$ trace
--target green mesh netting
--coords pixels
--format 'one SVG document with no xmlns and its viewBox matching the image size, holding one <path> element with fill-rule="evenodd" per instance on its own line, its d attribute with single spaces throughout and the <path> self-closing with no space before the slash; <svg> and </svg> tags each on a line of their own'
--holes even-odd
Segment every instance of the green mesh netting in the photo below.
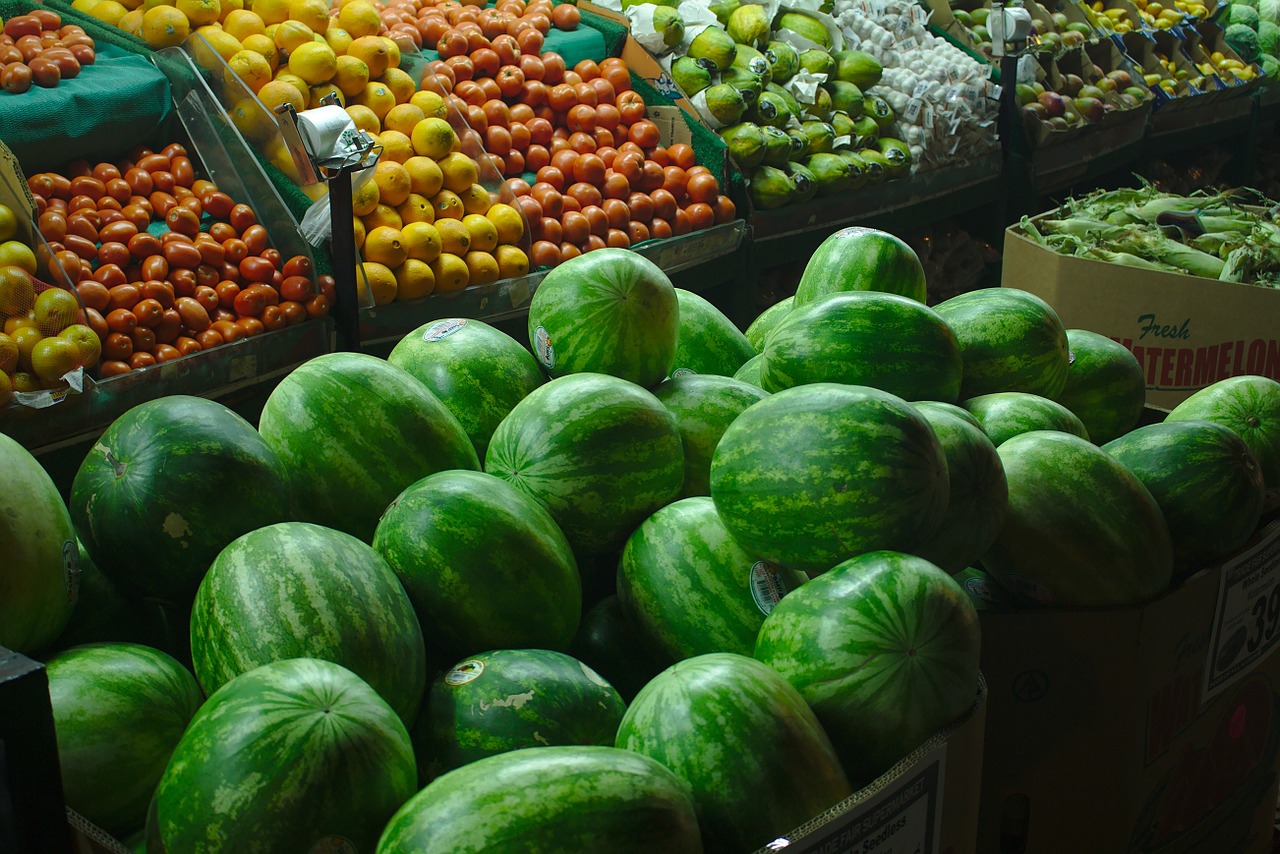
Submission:
<svg viewBox="0 0 1280 854">
<path fill-rule="evenodd" d="M 102 21 L 79 11 L 63 0 L 48 0 L 42 5 L 55 11 L 64 18 L 64 23 L 79 25 L 100 44 L 105 42 L 132 53 L 145 56 L 153 51 L 146 42 Z M 34 4 L 26 4 L 28 9 L 34 8 Z"/>
<path fill-rule="evenodd" d="M 604 37 L 606 56 L 618 56 L 621 52 L 623 44 L 628 34 L 627 27 L 586 11 L 581 11 L 581 25 L 597 31 Z"/>
</svg>

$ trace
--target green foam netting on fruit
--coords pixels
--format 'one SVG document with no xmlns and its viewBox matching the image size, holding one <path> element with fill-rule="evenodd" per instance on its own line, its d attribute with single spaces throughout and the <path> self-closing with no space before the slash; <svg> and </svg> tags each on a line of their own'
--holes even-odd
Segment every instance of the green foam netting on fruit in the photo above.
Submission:
<svg viewBox="0 0 1280 854">
<path fill-rule="evenodd" d="M 621 52 L 623 44 L 629 32 L 626 26 L 606 19 L 586 11 L 581 11 L 581 25 L 597 31 L 603 36 L 607 56 L 618 56 Z"/>
<path fill-rule="evenodd" d="M 130 53 L 145 56 L 152 52 L 152 48 L 144 41 L 89 15 L 81 12 L 62 0 L 48 0 L 42 5 L 55 11 L 62 16 L 65 24 L 73 24 L 80 26 L 100 44 L 104 42 L 120 48 Z M 25 3 L 28 8 L 35 8 L 35 4 Z M 7 3 L 12 0 L 2 0 Z"/>
</svg>

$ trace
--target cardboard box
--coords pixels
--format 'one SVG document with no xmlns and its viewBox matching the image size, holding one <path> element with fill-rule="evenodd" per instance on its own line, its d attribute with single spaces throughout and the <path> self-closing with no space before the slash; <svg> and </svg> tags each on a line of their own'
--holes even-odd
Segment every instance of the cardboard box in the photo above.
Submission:
<svg viewBox="0 0 1280 854">
<path fill-rule="evenodd" d="M 990 687 L 978 848 L 985 852 L 1197 852 L 1228 854 L 1271 852 L 1280 753 L 1280 657 L 1273 655 L 1280 633 L 1280 575 L 1280 523 L 1266 526 L 1240 553 L 1145 606 L 1101 609 L 982 610 L 983 670 Z"/>
<path fill-rule="evenodd" d="M 1023 236 L 1016 225 L 1007 229 L 1003 265 L 1003 285 L 1033 292 L 1053 305 L 1066 327 L 1088 329 L 1113 338 L 1132 350 L 1147 373 L 1147 402 L 1171 409 L 1193 392 L 1232 375 L 1260 374 L 1280 381 L 1280 290 L 1219 281 L 1189 275 L 1140 270 L 1087 259 L 1060 255 Z"/>
</svg>

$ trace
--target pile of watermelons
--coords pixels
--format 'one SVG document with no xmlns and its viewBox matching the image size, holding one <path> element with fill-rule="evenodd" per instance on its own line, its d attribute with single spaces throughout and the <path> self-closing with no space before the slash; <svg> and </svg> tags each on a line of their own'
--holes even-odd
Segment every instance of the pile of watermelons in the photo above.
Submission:
<svg viewBox="0 0 1280 854">
<path fill-rule="evenodd" d="M 1280 385 L 1264 377 L 1233 377 L 1192 396 L 1162 423 L 1134 429 L 1143 413 L 1144 373 L 1130 352 L 1108 338 L 1063 327 L 1049 305 L 1017 289 L 979 290 L 928 309 L 921 266 L 906 245 L 884 233 L 845 228 L 814 254 L 795 297 L 767 310 L 743 336 L 720 312 L 634 253 L 605 249 L 564 264 L 546 277 L 530 306 L 529 348 L 477 320 L 436 321 L 406 337 L 386 360 L 343 353 L 319 357 L 286 376 L 267 402 L 257 429 L 215 402 L 182 396 L 155 400 L 127 412 L 96 442 L 75 479 L 68 511 L 37 461 L 0 436 L 0 644 L 46 658 L 68 804 L 143 851 L 478 851 L 753 851 L 864 786 L 974 704 L 980 633 L 975 608 L 952 575 L 985 570 L 1021 606 L 1138 604 L 1241 545 L 1257 525 L 1266 489 L 1280 487 Z"/>
</svg>

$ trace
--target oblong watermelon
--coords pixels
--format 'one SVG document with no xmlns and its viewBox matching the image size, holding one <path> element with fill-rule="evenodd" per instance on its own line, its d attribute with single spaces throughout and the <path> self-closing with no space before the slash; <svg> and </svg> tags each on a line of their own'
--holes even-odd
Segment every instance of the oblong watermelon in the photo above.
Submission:
<svg viewBox="0 0 1280 854">
<path fill-rule="evenodd" d="M 626 707 L 616 690 L 584 663 L 562 653 L 546 650 L 490 650 L 459 662 L 432 683 L 422 712 L 411 733 L 424 781 L 489 756 L 528 747 L 567 745 L 611 745 Z"/>
<path fill-rule="evenodd" d="M 312 359 L 285 377 L 270 395 L 262 411 L 259 430 L 283 462 L 304 520 L 349 533 L 369 543 L 382 511 L 406 486 L 430 474 L 447 469 L 479 469 L 476 452 L 458 420 L 430 390 L 406 371 L 372 356 L 354 353 L 334 353 Z"/>
<path fill-rule="evenodd" d="M 961 406 L 954 404 L 936 401 L 919 401 L 914 403 L 915 407 L 923 414 L 928 415 L 928 411 L 941 412 L 951 415 L 980 430 L 982 426 L 974 416 Z"/>
<path fill-rule="evenodd" d="M 503 332 L 476 319 L 450 318 L 425 324 L 404 337 L 389 354 L 386 361 L 404 369 L 423 383 L 454 415 L 472 442 L 478 457 L 482 460 L 493 431 L 517 403 L 546 380 L 537 362 L 525 347 Z"/>
<path fill-rule="evenodd" d="M 1172 549 L 1169 531 L 1156 501 L 1138 478 L 1113 457 L 1080 437 L 1057 431 L 1035 431 L 1014 437 L 997 448 L 1008 480 L 1009 499 L 1007 515 L 999 537 L 982 558 L 983 566 L 1006 588 L 1030 603 L 1075 606 L 1131 605 L 1145 602 L 1168 588 L 1172 571 Z"/>
<path fill-rule="evenodd" d="M 780 300 L 759 314 L 747 329 L 744 335 L 755 351 L 759 352 L 763 350 L 764 344 L 769 334 L 794 307 L 795 295 Z"/>
<path fill-rule="evenodd" d="M 396 713 L 367 685 L 347 669 L 327 661 L 299 658 L 267 664 L 233 679 L 215 693 L 197 713 L 179 743 L 160 782 L 148 824 L 148 837 L 157 839 L 167 852 L 240 851 L 371 851 L 387 821 L 416 790 L 417 775 L 409 735 Z"/>
<path fill-rule="evenodd" d="M 527 396 L 497 428 L 486 455 L 485 470 L 537 499 L 548 509 L 577 552 L 603 552 L 617 547 L 644 518 L 679 495 L 684 479 L 682 442 L 675 419 L 651 393 L 630 382 L 600 374 L 580 373 L 554 380 Z"/>
<path fill-rule="evenodd" d="M 1208 421 L 1172 421 L 1139 428 L 1102 447 L 1139 478 L 1159 504 L 1171 534 L 1175 565 L 1181 575 L 1199 569 L 1240 549 L 1253 533 L 1263 510 L 1265 487 L 1260 466 L 1244 441 L 1229 428 Z"/>
<path fill-rule="evenodd" d="M 727 377 L 704 375 L 682 375 L 672 377 L 655 388 L 653 394 L 675 418 L 682 439 L 685 473 L 681 497 L 709 494 L 710 467 L 715 448 L 726 429 L 746 408 L 768 396 L 761 388 Z"/>
<path fill-rule="evenodd" d="M 757 354 L 742 365 L 732 378 L 739 381 L 755 386 L 761 387 L 761 371 L 763 364 L 763 354 Z"/>
<path fill-rule="evenodd" d="M 684 289 L 676 288 L 679 310 L 679 320 L 676 353 L 672 369 L 673 375 L 682 371 L 730 377 L 749 359 L 756 355 L 756 351 L 729 318 L 702 296 Z"/>
<path fill-rule="evenodd" d="M 879 550 L 847 560 L 782 600 L 765 621 L 755 647 L 755 657 L 777 671 L 798 690 L 820 720 L 855 785 L 866 785 L 974 705 L 979 681 L 980 633 L 977 612 L 959 586 L 947 573 L 920 557 Z"/>
<path fill-rule="evenodd" d="M 565 649 L 574 635 L 581 612 L 581 583 L 571 547 L 544 506 L 501 479 L 480 472 L 452 471 L 434 474 L 410 486 L 394 500 L 380 521 L 372 544 L 402 582 L 435 655 L 451 659 L 499 647 Z"/>
<path fill-rule="evenodd" d="M 672 662 L 650 649 L 644 639 L 626 616 L 618 596 L 613 594 L 601 599 L 584 614 L 577 633 L 570 647 L 570 654 L 600 674 L 616 689 L 623 700 L 629 702 L 643 686 Z"/>
<path fill-rule="evenodd" d="M 548 373 L 555 377 L 576 373 L 604 373 L 651 388 L 671 373 L 677 346 L 679 304 L 672 283 L 657 265 L 637 253 L 621 249 L 605 249 L 580 255 L 556 267 L 541 282 L 529 306 L 528 335 L 533 354 Z"/>
<path fill-rule="evenodd" d="M 987 288 L 959 295 L 936 305 L 935 309 L 953 330 L 959 342 L 964 366 L 964 376 L 960 397 L 964 399 L 995 392 L 1022 391 L 1054 399 L 1065 386 L 1069 365 L 1069 353 L 1066 331 L 1056 313 L 1047 303 L 1030 293 L 1012 288 Z"/>
<path fill-rule="evenodd" d="M 826 733 L 800 694 L 776 672 L 752 658 L 725 653 L 699 656 L 672 665 L 644 687 L 629 707 L 617 732 L 617 746 L 659 760 L 690 788 L 705 846 L 708 852 L 751 852 L 804 823 L 849 796 L 853 792 Z"/>
<path fill-rule="evenodd" d="M 963 370 L 957 338 L 935 311 L 912 299 L 894 294 L 860 291 L 834 294 L 796 308 L 774 329 L 764 349 L 761 372 L 762 388 L 771 392 L 815 382 L 834 382 L 878 388 L 908 400 L 934 399 L 954 403 L 959 393 Z"/>
<path fill-rule="evenodd" d="M 123 837 L 144 827 L 148 805 L 173 751 L 204 698 L 194 676 L 176 660 L 161 651 L 143 645 L 108 643 L 80 646 L 58 655 L 48 661 L 49 694 L 57 737 L 59 762 L 66 804 L 112 835 Z"/>
<path fill-rule="evenodd" d="M 997 446 L 1017 435 L 1038 430 L 1054 430 L 1069 433 L 1085 439 L 1091 438 L 1082 422 L 1073 412 L 1057 402 L 1035 394 L 1019 392 L 998 392 L 978 396 L 964 401 L 962 405 L 977 421 L 990 440 Z"/>
<path fill-rule="evenodd" d="M 699 854 L 702 849 L 693 803 L 679 778 L 650 758 L 609 747 L 560 746 L 529 748 L 489 757 L 438 778 L 406 803 L 389 822 L 377 847 L 378 854 L 499 854 L 516 851 L 613 852 L 617 854 L 645 854 L 657 850 L 678 854 Z"/>
<path fill-rule="evenodd" d="M 422 632 L 410 600 L 393 572 L 373 549 L 350 535 L 307 523 L 282 523 L 254 531 L 236 540 L 217 556 L 196 596 L 191 617 L 191 649 L 196 677 L 209 694 L 236 676 L 273 661 L 294 658 L 315 658 L 341 663 L 370 684 L 409 723 L 416 715 L 426 684 L 426 659 Z"/>
<path fill-rule="evenodd" d="M 854 554 L 882 548 L 905 549 L 936 530 L 946 511 L 949 487 L 945 456 L 927 421 L 909 404 L 888 393 L 869 388 L 822 383 L 782 391 L 748 408 L 726 431 L 717 448 L 711 469 L 711 494 L 723 522 L 745 550 L 770 563 L 811 573 L 824 571 Z"/>
<path fill-rule="evenodd" d="M 1066 334 L 1070 351 L 1070 360 L 1066 383 L 1056 400 L 1079 417 L 1093 442 L 1103 444 L 1133 429 L 1142 415 L 1146 397 L 1146 381 L 1142 367 L 1131 351 L 1109 337 L 1085 330 L 1068 329 Z"/>
<path fill-rule="evenodd" d="M 70 514 L 51 478 L 30 453 L 10 437 L 0 433 L 0 469 L 3 473 L 3 486 L 0 490 L 0 583 L 0 646 L 31 655 L 56 639 L 69 620 L 76 601 L 78 573 L 78 548 Z"/>
<path fill-rule="evenodd" d="M 1195 393 L 1178 405 L 1168 415 L 1165 421 L 1206 420 L 1221 424 L 1235 431 L 1250 448 L 1260 466 L 1268 489 L 1280 489 L 1280 384 L 1266 377 L 1250 375 L 1225 379 Z"/>
<path fill-rule="evenodd" d="M 927 297 L 927 286 L 924 270 L 915 251 L 901 239 L 885 232 L 863 227 L 845 227 L 827 237 L 810 258 L 797 288 L 794 304 L 799 307 L 833 293 L 845 291 L 878 291 L 896 294 L 924 303 Z"/>
<path fill-rule="evenodd" d="M 630 622 L 666 657 L 676 661 L 711 652 L 731 652 L 750 656 L 759 628 L 778 601 L 809 579 L 803 573 L 777 568 L 756 559 L 737 544 L 718 515 L 711 498 L 695 497 L 671 503 L 651 516 L 628 539 L 618 568 L 618 596 Z"/>
</svg>

